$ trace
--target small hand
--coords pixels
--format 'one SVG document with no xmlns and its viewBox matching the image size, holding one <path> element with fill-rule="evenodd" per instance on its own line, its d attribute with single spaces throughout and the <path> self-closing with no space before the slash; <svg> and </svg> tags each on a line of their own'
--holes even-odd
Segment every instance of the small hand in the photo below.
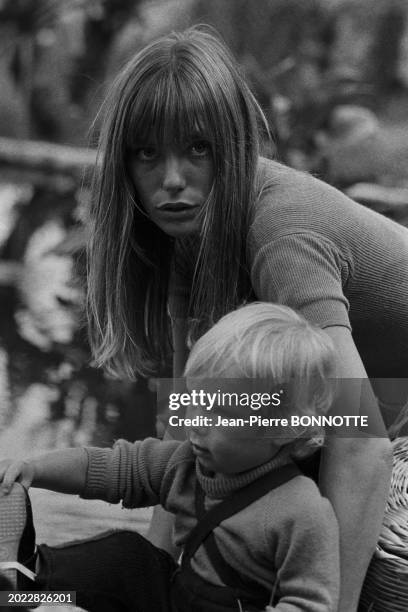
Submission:
<svg viewBox="0 0 408 612">
<path fill-rule="evenodd" d="M 6 496 L 10 491 L 14 482 L 18 481 L 26 488 L 30 487 L 34 478 L 34 468 L 32 464 L 25 461 L 5 459 L 6 460 L 0 460 L 0 489 Z"/>
</svg>

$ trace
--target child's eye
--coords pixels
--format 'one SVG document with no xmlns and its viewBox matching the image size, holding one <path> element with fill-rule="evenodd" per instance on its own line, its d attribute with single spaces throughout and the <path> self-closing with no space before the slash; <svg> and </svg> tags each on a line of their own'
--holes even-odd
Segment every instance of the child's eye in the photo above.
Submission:
<svg viewBox="0 0 408 612">
<path fill-rule="evenodd" d="M 135 157 L 138 161 L 146 162 L 155 160 L 158 156 L 158 151 L 156 147 L 152 146 L 143 146 L 145 147 L 140 147 L 135 149 L 134 153 Z"/>
<path fill-rule="evenodd" d="M 211 150 L 210 143 L 204 140 L 197 140 L 192 143 L 190 147 L 191 153 L 196 157 L 205 157 L 210 155 L 211 154 Z"/>
</svg>

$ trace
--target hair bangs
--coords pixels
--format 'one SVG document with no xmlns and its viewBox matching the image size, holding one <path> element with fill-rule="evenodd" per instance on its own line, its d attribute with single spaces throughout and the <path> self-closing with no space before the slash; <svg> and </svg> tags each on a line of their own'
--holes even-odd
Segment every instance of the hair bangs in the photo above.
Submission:
<svg viewBox="0 0 408 612">
<path fill-rule="evenodd" d="M 173 70 L 163 70 L 155 74 L 140 87 L 130 108 L 128 118 L 126 122 L 126 147 L 131 150 L 141 144 L 154 142 L 159 144 L 168 143 L 184 144 L 199 136 L 214 142 L 216 135 L 214 124 L 211 120 L 215 106 L 212 102 L 205 99 L 205 88 L 201 88 L 197 82 L 184 78 Z"/>
</svg>

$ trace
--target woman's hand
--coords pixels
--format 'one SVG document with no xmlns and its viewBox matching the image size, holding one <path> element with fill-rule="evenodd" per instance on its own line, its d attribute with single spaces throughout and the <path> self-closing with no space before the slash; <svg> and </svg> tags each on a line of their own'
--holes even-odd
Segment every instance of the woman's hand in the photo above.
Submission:
<svg viewBox="0 0 408 612">
<path fill-rule="evenodd" d="M 35 469 L 33 464 L 27 461 L 6 459 L 0 461 L 0 485 L 2 492 L 6 495 L 9 493 L 15 481 L 20 482 L 25 488 L 29 488 L 34 480 L 35 474 Z"/>
</svg>

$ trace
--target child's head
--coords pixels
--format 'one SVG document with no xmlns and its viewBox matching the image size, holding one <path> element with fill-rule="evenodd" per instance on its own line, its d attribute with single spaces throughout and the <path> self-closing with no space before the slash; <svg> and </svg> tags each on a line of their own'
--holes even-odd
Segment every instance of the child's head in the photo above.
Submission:
<svg viewBox="0 0 408 612">
<path fill-rule="evenodd" d="M 267 129 L 264 115 L 240 72 L 239 66 L 223 43 L 207 29 L 195 27 L 181 33 L 173 33 L 149 44 L 131 59 L 114 82 L 103 108 L 100 138 L 100 164 L 97 170 L 91 212 L 92 229 L 89 250 L 88 313 L 91 344 L 97 364 L 105 366 L 110 372 L 122 375 L 151 372 L 164 362 L 170 349 L 168 342 L 167 292 L 175 237 L 195 241 L 191 259 L 194 270 L 191 291 L 190 313 L 195 337 L 250 294 L 250 285 L 245 264 L 245 246 L 249 209 L 256 193 L 256 173 L 261 135 Z"/>
<path fill-rule="evenodd" d="M 262 413 L 262 417 L 273 418 L 288 418 L 292 415 L 322 415 L 328 410 L 333 399 L 334 388 L 332 379 L 335 375 L 335 357 L 333 344 L 328 335 L 288 307 L 275 304 L 259 302 L 244 306 L 226 315 L 195 343 L 191 351 L 185 370 L 185 377 L 195 379 L 223 379 L 230 378 L 242 380 L 248 379 L 248 390 L 251 394 L 257 389 L 253 379 L 259 379 L 263 392 L 267 381 L 270 392 L 284 389 L 279 406 L 271 405 L 256 413 L 247 408 L 246 415 Z M 317 427 L 303 428 L 290 428 L 271 429 L 270 437 L 277 436 L 275 441 L 286 439 L 285 443 L 291 443 L 291 456 L 305 456 L 321 444 L 323 430 Z"/>
</svg>

